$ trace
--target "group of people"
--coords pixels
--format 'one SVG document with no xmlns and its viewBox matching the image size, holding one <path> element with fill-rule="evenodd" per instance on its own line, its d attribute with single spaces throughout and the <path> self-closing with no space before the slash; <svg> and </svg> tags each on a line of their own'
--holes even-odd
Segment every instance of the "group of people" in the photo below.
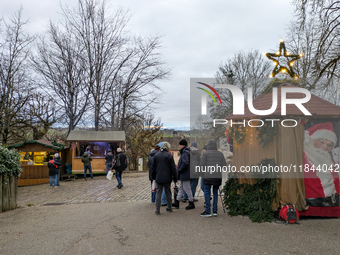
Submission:
<svg viewBox="0 0 340 255">
<path fill-rule="evenodd" d="M 186 139 L 182 139 L 179 143 L 180 151 L 180 158 L 176 169 L 175 162 L 170 150 L 170 144 L 167 142 L 163 142 L 157 145 L 154 150 L 150 153 L 149 160 L 149 178 L 151 185 L 155 184 L 157 191 L 152 191 L 151 198 L 156 207 L 155 214 L 159 216 L 161 205 L 166 205 L 167 212 L 172 212 L 172 208 L 179 209 L 180 202 L 184 202 L 189 201 L 189 205 L 184 208 L 187 210 L 195 209 L 194 203 L 198 201 L 194 198 L 199 179 L 193 175 L 196 166 L 206 167 L 218 165 L 222 167 L 227 165 L 223 153 L 217 150 L 217 145 L 215 140 L 210 140 L 204 147 L 202 157 L 197 147 L 197 143 L 193 142 L 189 148 Z M 202 176 L 201 188 L 204 192 L 205 204 L 205 210 L 200 216 L 207 217 L 217 216 L 218 193 L 222 180 L 221 174 L 211 176 Z M 175 184 L 179 181 L 178 191 L 177 196 L 172 204 L 171 191 L 171 184 L 173 180 Z M 211 213 L 211 189 L 213 189 L 213 209 Z"/>
<path fill-rule="evenodd" d="M 59 153 L 55 153 L 54 158 L 51 156 L 50 155 L 48 163 L 50 182 L 50 188 L 53 188 L 53 183 L 55 188 L 59 187 L 60 168 L 62 164 L 61 157 L 60 159 Z"/>
<path fill-rule="evenodd" d="M 114 156 L 111 148 L 108 148 L 105 154 L 106 154 L 105 158 L 106 168 L 106 173 L 107 175 L 109 171 L 115 171 L 115 175 L 118 183 L 117 188 L 120 189 L 123 187 L 122 178 L 122 173 L 127 167 L 127 158 L 125 154 L 123 153 L 121 148 L 117 148 L 117 152 L 116 156 Z M 82 161 L 84 165 L 84 178 L 86 182 L 87 169 L 89 171 L 91 179 L 92 180 L 93 179 L 93 175 L 91 165 L 92 158 L 91 157 L 87 152 L 85 152 L 82 157 Z"/>
</svg>

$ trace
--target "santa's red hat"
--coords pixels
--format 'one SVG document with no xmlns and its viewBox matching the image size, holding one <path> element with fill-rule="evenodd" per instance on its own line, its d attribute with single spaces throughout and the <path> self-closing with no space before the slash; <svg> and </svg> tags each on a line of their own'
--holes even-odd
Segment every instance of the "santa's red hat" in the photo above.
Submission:
<svg viewBox="0 0 340 255">
<path fill-rule="evenodd" d="M 314 125 L 307 130 L 311 139 L 317 139 L 321 138 L 326 139 L 334 143 L 334 145 L 335 145 L 337 141 L 337 137 L 335 133 L 333 128 L 333 124 L 330 122 L 324 122 L 326 123 L 321 123 Z"/>
</svg>

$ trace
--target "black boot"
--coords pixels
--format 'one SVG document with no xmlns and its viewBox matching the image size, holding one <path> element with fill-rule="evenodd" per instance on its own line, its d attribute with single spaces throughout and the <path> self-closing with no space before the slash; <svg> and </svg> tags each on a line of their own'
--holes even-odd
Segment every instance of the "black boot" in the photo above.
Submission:
<svg viewBox="0 0 340 255">
<path fill-rule="evenodd" d="M 195 207 L 194 202 L 190 202 L 189 200 L 189 204 L 186 208 L 185 206 L 185 210 L 195 209 Z"/>
<path fill-rule="evenodd" d="M 173 208 L 178 209 L 179 209 L 179 201 L 176 199 L 174 203 L 172 205 Z"/>
</svg>

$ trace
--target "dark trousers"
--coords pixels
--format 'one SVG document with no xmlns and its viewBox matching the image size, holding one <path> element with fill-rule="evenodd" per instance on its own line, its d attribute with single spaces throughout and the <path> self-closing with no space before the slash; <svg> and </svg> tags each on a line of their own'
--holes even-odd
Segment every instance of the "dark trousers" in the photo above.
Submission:
<svg viewBox="0 0 340 255">
<path fill-rule="evenodd" d="M 167 201 L 167 207 L 168 209 L 172 209 L 172 205 L 171 190 L 171 183 L 163 183 L 165 184 L 156 183 L 156 212 L 160 212 L 161 203 L 161 199 L 163 190 L 163 186 L 164 188 Z"/>
<path fill-rule="evenodd" d="M 90 173 L 91 179 L 93 179 L 93 177 L 91 165 L 89 166 L 84 166 L 84 177 L 86 180 L 87 169 L 88 169 Z"/>
</svg>

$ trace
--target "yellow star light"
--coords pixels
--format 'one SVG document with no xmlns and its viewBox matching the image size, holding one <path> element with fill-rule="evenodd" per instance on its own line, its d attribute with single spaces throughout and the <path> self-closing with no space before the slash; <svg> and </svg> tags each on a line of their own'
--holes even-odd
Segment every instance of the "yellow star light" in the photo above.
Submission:
<svg viewBox="0 0 340 255">
<path fill-rule="evenodd" d="M 295 73 L 293 69 L 293 62 L 297 60 L 303 56 L 302 52 L 298 55 L 291 55 L 288 51 L 287 53 L 286 48 L 283 40 L 281 38 L 279 50 L 275 53 L 266 53 L 267 58 L 268 58 L 273 61 L 275 66 L 273 70 L 271 75 L 268 77 L 275 77 L 275 75 L 281 72 L 286 73 L 292 77 L 292 78 L 297 79 L 299 78 Z M 287 66 L 283 65 L 282 62 L 282 57 L 286 58 Z"/>
</svg>

